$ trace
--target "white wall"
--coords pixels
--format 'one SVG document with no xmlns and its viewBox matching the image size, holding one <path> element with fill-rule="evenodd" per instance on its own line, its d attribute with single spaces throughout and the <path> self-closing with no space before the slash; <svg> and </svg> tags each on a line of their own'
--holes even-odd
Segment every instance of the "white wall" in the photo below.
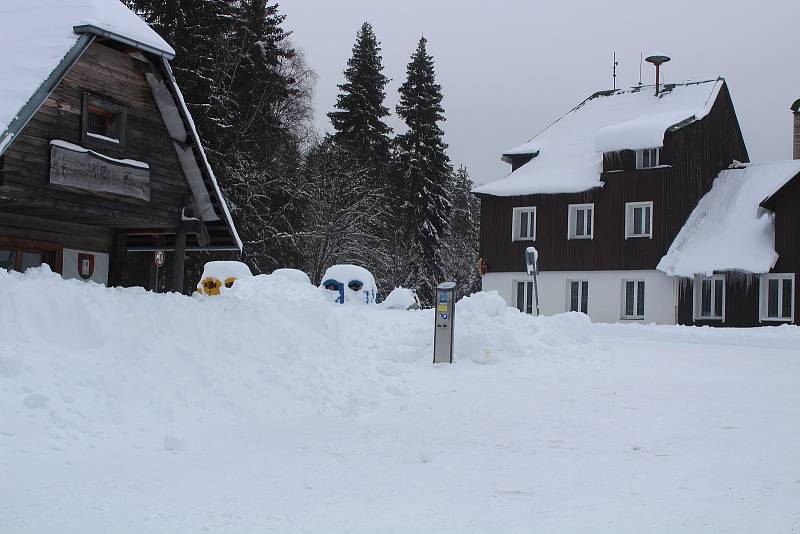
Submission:
<svg viewBox="0 0 800 534">
<path fill-rule="evenodd" d="M 90 280 L 107 286 L 108 280 L 109 258 L 109 254 L 105 253 L 64 248 L 63 251 L 62 277 L 66 279 L 74 279 L 83 280 L 78 271 L 78 253 L 84 253 L 94 255 L 94 270 Z"/>
<path fill-rule="evenodd" d="M 639 322 L 663 324 L 676 324 L 677 282 L 660 271 L 650 270 L 641 271 L 604 271 L 542 272 L 538 277 L 540 307 L 542 315 L 554 315 L 568 310 L 568 280 L 585 280 L 589 281 L 588 304 L 588 314 L 593 321 L 609 323 L 622 322 Z M 621 320 L 622 310 L 623 280 L 645 280 L 645 314 L 643 320 Z M 515 282 L 533 280 L 525 273 L 489 273 L 483 277 L 482 286 L 484 291 L 496 290 L 510 306 L 514 306 L 514 294 Z"/>
</svg>

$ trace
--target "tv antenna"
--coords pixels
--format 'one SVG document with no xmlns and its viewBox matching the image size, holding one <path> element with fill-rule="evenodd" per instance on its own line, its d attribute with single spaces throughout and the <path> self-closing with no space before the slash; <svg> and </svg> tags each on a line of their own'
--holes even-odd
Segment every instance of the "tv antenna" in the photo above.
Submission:
<svg viewBox="0 0 800 534">
<path fill-rule="evenodd" d="M 613 57 L 612 75 L 613 81 L 613 89 L 616 90 L 616 76 L 617 78 L 616 70 L 619 63 L 616 59 L 616 54 L 614 50 Z"/>
</svg>

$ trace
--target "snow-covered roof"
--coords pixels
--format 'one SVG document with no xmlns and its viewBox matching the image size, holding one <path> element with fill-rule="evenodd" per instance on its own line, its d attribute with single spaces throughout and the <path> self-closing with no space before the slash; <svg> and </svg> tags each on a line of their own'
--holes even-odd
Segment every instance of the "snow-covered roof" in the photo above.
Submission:
<svg viewBox="0 0 800 534">
<path fill-rule="evenodd" d="M 700 120 L 708 114 L 724 82 L 721 78 L 713 80 L 663 85 L 657 97 L 654 86 L 644 86 L 621 90 L 597 92 L 525 143 L 504 152 L 504 158 L 515 155 L 534 155 L 533 159 L 503 179 L 475 188 L 475 193 L 499 196 L 558 193 L 575 193 L 601 186 L 602 160 L 603 152 L 658 147 L 663 146 L 665 132 L 673 127 Z"/>
<path fill-rule="evenodd" d="M 722 171 L 715 180 L 710 191 L 702 197 L 671 245 L 667 253 L 658 264 L 657 269 L 669 275 L 691 277 L 697 274 L 710 274 L 715 271 L 738 270 L 753 273 L 766 273 L 773 267 L 778 257 L 774 247 L 774 215 L 760 206 L 763 201 L 800 173 L 800 159 L 776 162 L 742 164 Z"/>
<path fill-rule="evenodd" d="M 1 0 L 0 5 L 0 19 L 2 26 L 0 33 L 0 78 L 2 85 L 0 92 L 0 138 L 20 111 L 81 37 L 76 31 L 100 34 L 112 39 L 123 40 L 133 45 L 137 44 L 170 57 L 174 57 L 174 50 L 142 20 L 118 0 Z"/>
</svg>

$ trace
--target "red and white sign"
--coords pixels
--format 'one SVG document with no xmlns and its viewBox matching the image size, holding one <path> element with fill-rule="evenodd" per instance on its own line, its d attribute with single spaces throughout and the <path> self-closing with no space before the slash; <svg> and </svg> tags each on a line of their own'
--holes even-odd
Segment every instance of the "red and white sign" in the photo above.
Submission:
<svg viewBox="0 0 800 534">
<path fill-rule="evenodd" d="M 156 250 L 154 254 L 154 262 L 156 266 L 160 268 L 164 266 L 165 262 L 165 251 L 163 250 Z"/>
</svg>

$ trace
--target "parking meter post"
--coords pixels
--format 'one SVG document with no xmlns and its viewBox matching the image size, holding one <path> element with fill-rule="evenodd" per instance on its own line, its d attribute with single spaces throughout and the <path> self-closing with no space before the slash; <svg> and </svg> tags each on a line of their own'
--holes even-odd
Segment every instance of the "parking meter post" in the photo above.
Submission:
<svg viewBox="0 0 800 534">
<path fill-rule="evenodd" d="M 433 363 L 452 363 L 453 359 L 454 321 L 456 286 L 455 282 L 445 282 L 437 286 L 435 297 L 435 321 L 434 344 L 434 352 Z"/>
</svg>

